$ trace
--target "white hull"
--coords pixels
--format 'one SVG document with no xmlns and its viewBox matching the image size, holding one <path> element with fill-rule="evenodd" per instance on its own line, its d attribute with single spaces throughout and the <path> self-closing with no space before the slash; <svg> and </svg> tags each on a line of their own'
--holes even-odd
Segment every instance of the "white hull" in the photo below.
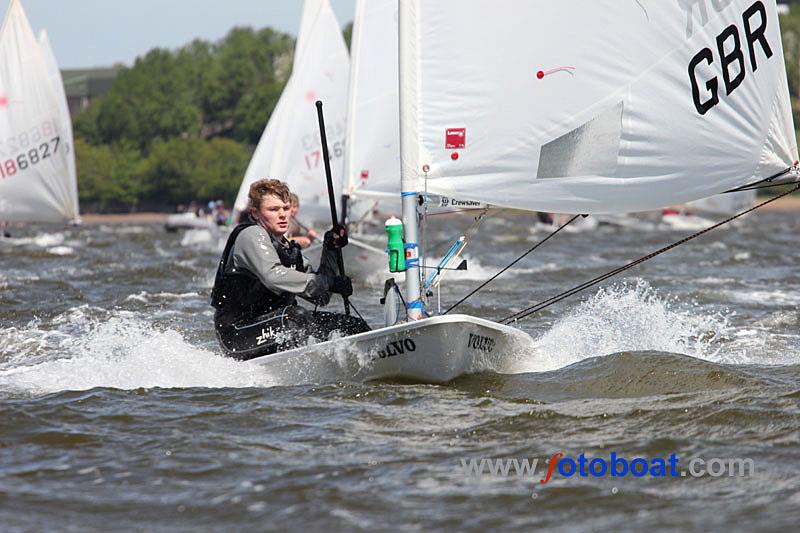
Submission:
<svg viewBox="0 0 800 533">
<path fill-rule="evenodd" d="M 264 370 L 281 385 L 343 381 L 366 381 L 380 379 L 395 379 L 421 382 L 444 383 L 463 375 L 483 371 L 502 372 L 510 368 L 517 356 L 533 343 L 530 336 L 519 330 L 490 321 L 465 315 L 446 315 L 396 325 L 344 338 L 253 359 L 246 363 Z"/>
<path fill-rule="evenodd" d="M 712 220 L 707 219 L 694 215 L 672 214 L 667 214 L 662 216 L 661 223 L 666 228 L 677 230 L 686 230 L 695 231 L 709 228 L 716 223 Z"/>
<path fill-rule="evenodd" d="M 169 231 L 175 231 L 179 229 L 195 229 L 212 231 L 217 230 L 219 226 L 209 217 L 201 216 L 197 216 L 193 213 L 176 213 L 168 216 L 164 227 Z"/>
</svg>

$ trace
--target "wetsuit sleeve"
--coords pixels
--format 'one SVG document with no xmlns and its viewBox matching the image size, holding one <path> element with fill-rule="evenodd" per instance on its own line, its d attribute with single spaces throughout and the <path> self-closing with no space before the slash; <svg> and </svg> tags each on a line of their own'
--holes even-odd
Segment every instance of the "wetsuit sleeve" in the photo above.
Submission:
<svg viewBox="0 0 800 533">
<path fill-rule="evenodd" d="M 232 253 L 234 266 L 248 270 L 256 276 L 266 288 L 276 292 L 290 292 L 319 305 L 326 305 L 330 297 L 330 293 L 325 279 L 314 274 L 302 272 L 282 265 L 269 236 L 265 231 L 257 226 L 243 230 L 237 238 Z"/>
</svg>

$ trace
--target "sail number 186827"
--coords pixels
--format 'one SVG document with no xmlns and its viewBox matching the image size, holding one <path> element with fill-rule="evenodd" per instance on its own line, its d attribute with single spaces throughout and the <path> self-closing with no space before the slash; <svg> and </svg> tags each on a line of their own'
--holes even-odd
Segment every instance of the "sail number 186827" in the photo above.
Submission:
<svg viewBox="0 0 800 533">
<path fill-rule="evenodd" d="M 5 178 L 14 175 L 19 171 L 23 171 L 56 154 L 58 151 L 61 137 L 57 136 L 49 141 L 43 142 L 19 154 L 14 158 L 7 159 L 4 161 L 0 161 L 0 177 Z"/>
</svg>

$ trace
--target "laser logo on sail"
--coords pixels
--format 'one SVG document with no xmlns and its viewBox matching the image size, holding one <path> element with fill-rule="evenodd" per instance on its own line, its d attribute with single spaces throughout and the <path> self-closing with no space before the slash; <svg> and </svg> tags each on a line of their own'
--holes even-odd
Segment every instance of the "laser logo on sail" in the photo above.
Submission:
<svg viewBox="0 0 800 533">
<path fill-rule="evenodd" d="M 445 149 L 456 149 L 465 148 L 465 144 L 466 128 L 447 128 L 445 134 Z"/>
</svg>

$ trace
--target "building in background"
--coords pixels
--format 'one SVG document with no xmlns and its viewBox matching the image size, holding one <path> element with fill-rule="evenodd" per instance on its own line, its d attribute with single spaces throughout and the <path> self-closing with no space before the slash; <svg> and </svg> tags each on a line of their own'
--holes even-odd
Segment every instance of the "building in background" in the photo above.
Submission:
<svg viewBox="0 0 800 533">
<path fill-rule="evenodd" d="M 88 106 L 93 99 L 109 92 L 118 73 L 122 67 L 109 67 L 107 68 L 81 69 L 65 69 L 61 71 L 70 112 L 72 115 Z"/>
</svg>

